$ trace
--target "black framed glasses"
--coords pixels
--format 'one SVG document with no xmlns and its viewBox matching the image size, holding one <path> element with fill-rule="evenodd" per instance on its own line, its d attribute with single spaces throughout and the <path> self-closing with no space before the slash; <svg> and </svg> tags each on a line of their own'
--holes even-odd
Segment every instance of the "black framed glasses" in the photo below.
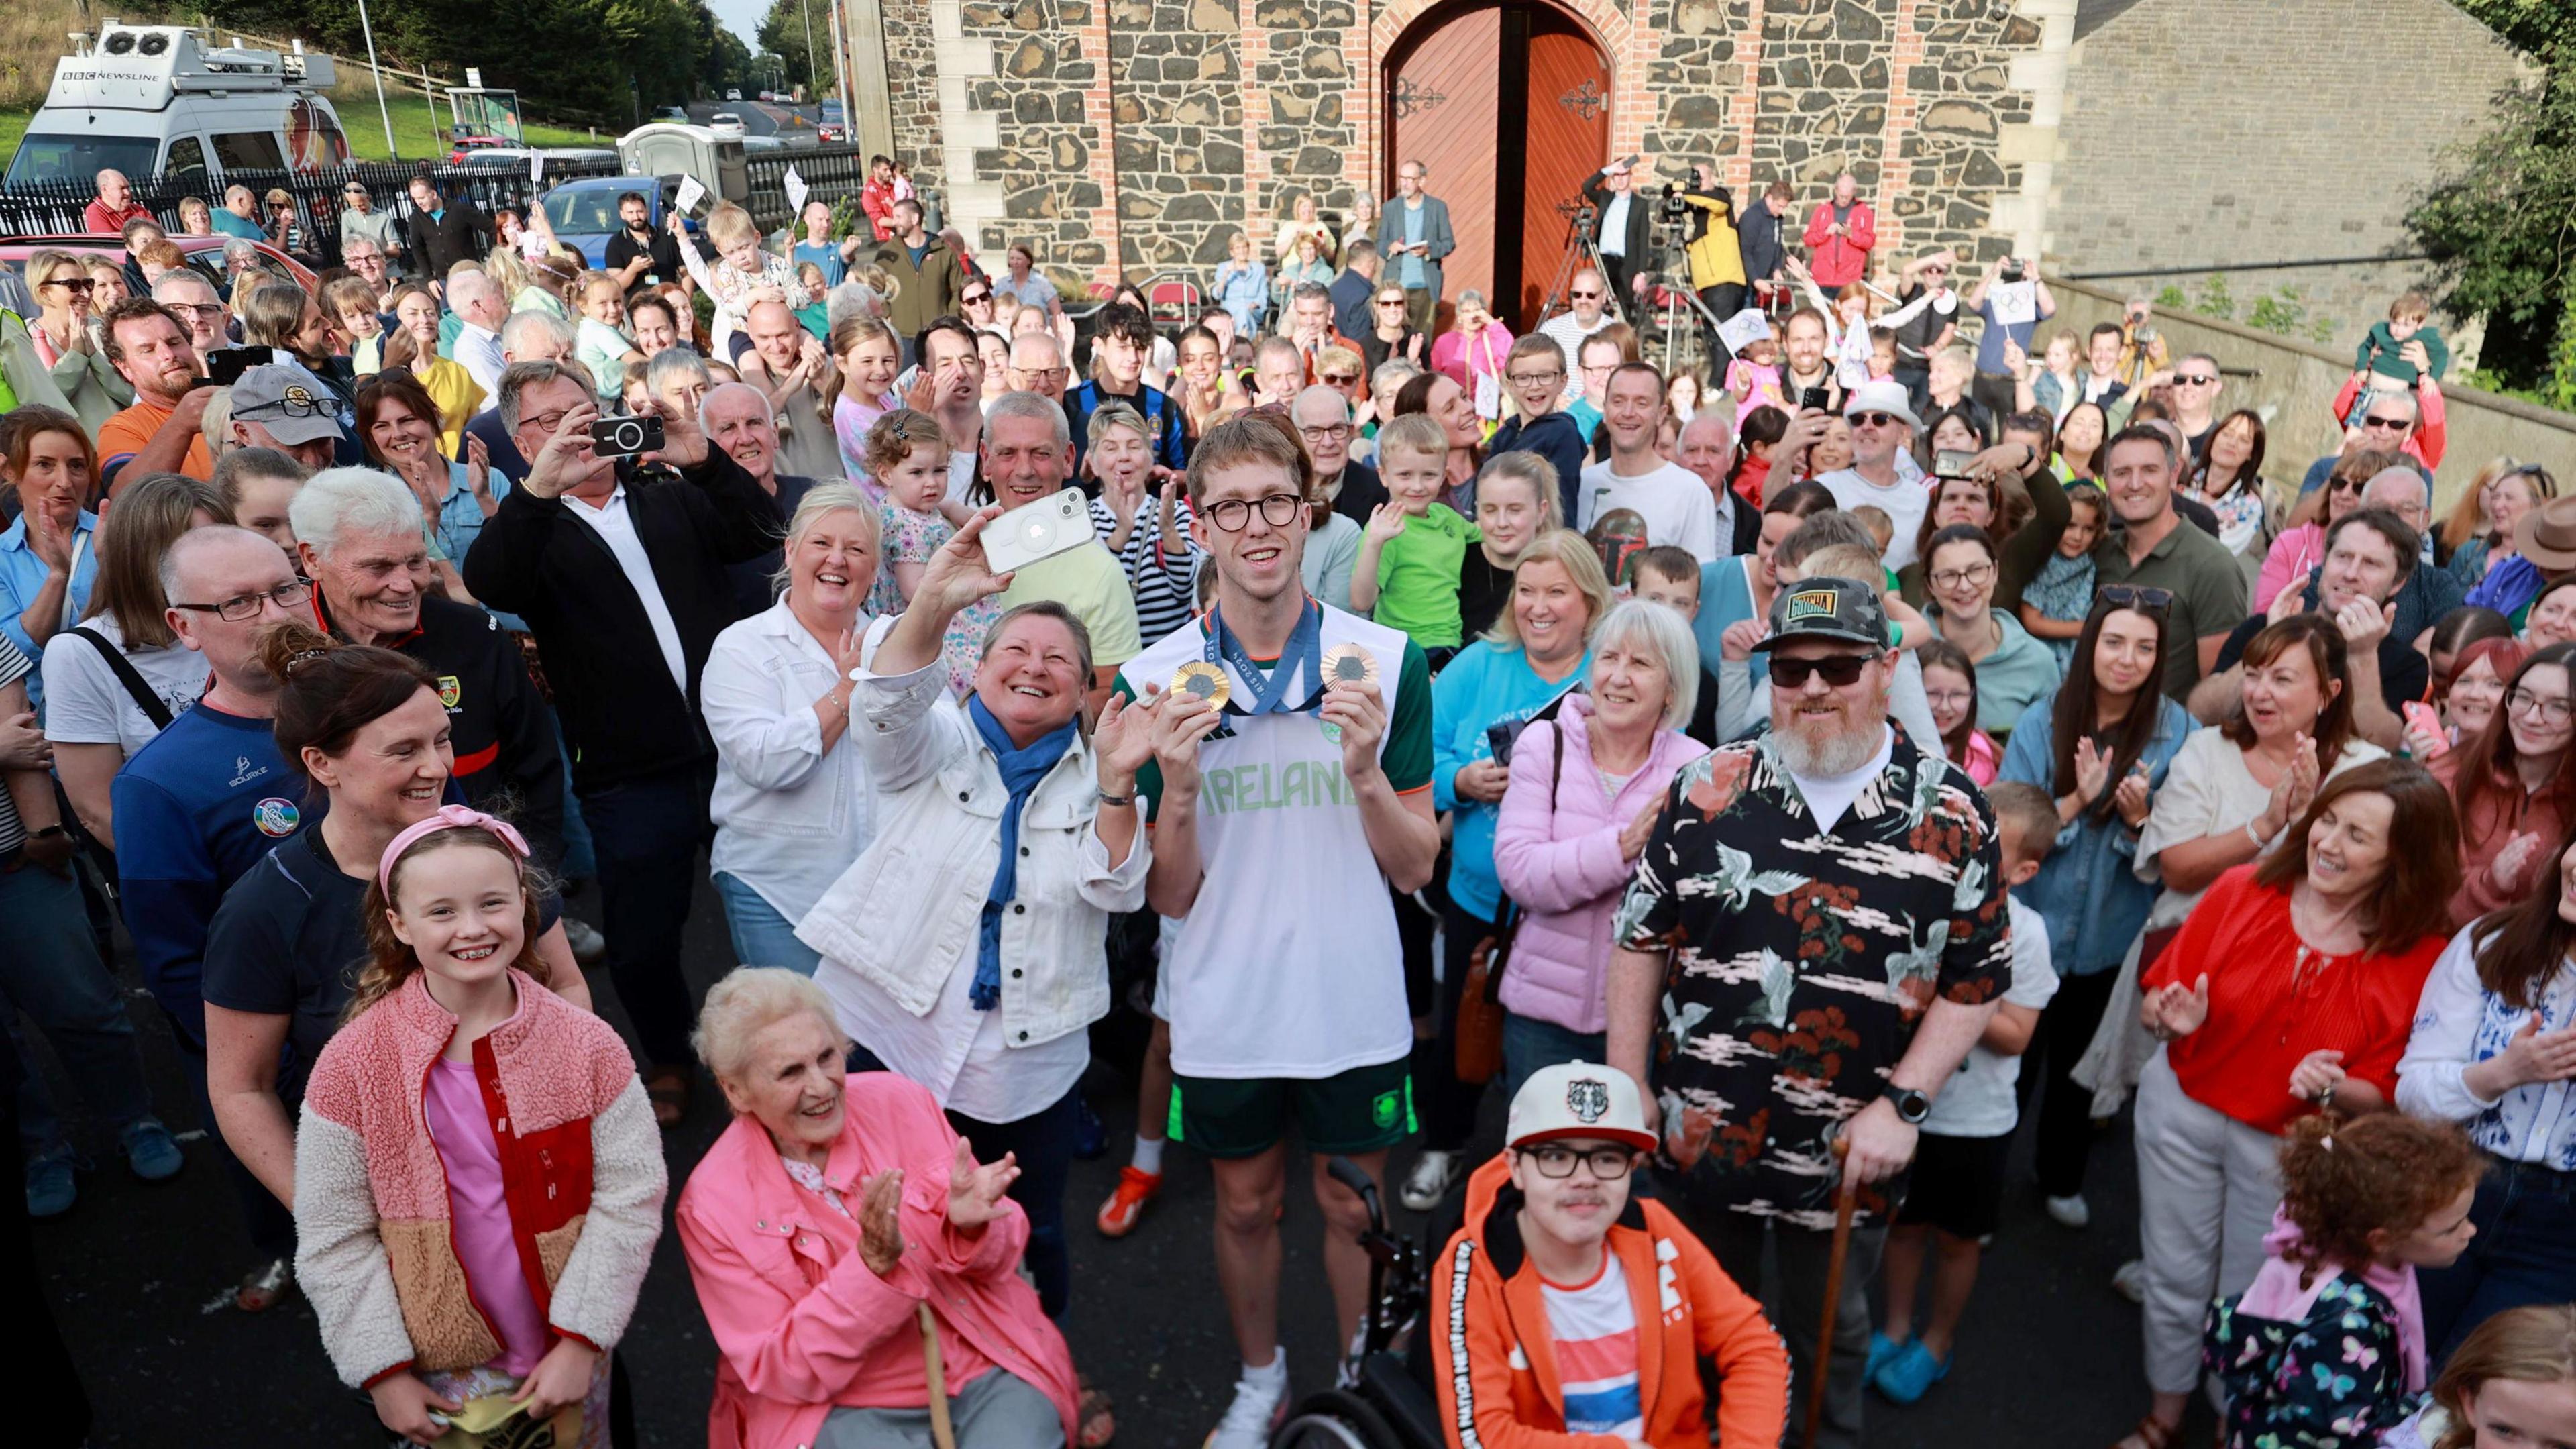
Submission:
<svg viewBox="0 0 2576 1449">
<path fill-rule="evenodd" d="M 1564 376 L 1561 370 L 1553 369 L 1545 372 L 1520 372 L 1507 374 L 1507 381 L 1518 387 L 1543 387 L 1557 382 Z"/>
<path fill-rule="evenodd" d="M 1557 1144 L 1544 1143 L 1517 1150 L 1522 1158 L 1530 1162 L 1541 1176 L 1553 1180 L 1570 1178 L 1578 1164 L 1586 1165 L 1595 1181 L 1609 1182 L 1625 1178 L 1633 1168 L 1637 1155 L 1636 1150 L 1622 1146 L 1595 1147 L 1581 1150 Z"/>
<path fill-rule="evenodd" d="M 1310 427 L 1301 426 L 1299 430 L 1302 435 L 1311 442 L 1347 439 L 1353 430 L 1347 422 L 1327 425 Z"/>
<path fill-rule="evenodd" d="M 1248 526 L 1252 512 L 1257 505 L 1265 524 L 1275 528 L 1287 526 L 1305 508 L 1304 500 L 1295 494 L 1280 493 L 1267 495 L 1255 502 L 1236 499 L 1221 500 L 1207 504 L 1199 511 L 1216 527 L 1227 532 L 1239 532 Z"/>
<path fill-rule="evenodd" d="M 1993 577 L 1997 569 L 1992 562 L 1981 562 L 1964 568 L 1935 572 L 1929 575 L 1929 582 L 1936 588 L 1946 589 L 1963 585 L 1981 585 Z"/>
<path fill-rule="evenodd" d="M 1783 656 L 1774 651 L 1768 662 L 1769 676 L 1776 690 L 1802 690 L 1811 676 L 1820 676 L 1830 688 L 1847 688 L 1858 681 L 1864 668 L 1876 656 L 1851 654 L 1802 659 Z"/>
<path fill-rule="evenodd" d="M 270 417 L 289 418 L 310 417 L 335 412 L 333 408 L 323 400 L 308 396 L 300 397 L 290 395 L 271 402 L 259 403 L 235 410 L 232 416 L 237 419 L 258 420 Z"/>
<path fill-rule="evenodd" d="M 2525 687 L 2514 687 L 2505 696 L 2506 707 L 2513 713 L 2535 716 L 2551 726 L 2563 726 L 2576 716 L 2576 703 L 2565 696 L 2545 696 L 2537 694 Z"/>
<path fill-rule="evenodd" d="M 1591 300 L 1601 298 L 1604 294 L 1598 290 L 1584 290 L 1577 289 L 1569 291 L 1569 298 L 1576 300 Z"/>
<path fill-rule="evenodd" d="M 2123 584 L 2103 586 L 2098 592 L 2099 600 L 2116 608 L 2153 612 L 2164 612 L 2170 609 L 2176 597 L 2173 591 L 2160 587 Z"/>
<path fill-rule="evenodd" d="M 264 592 L 242 595 L 211 604 L 173 603 L 171 607 L 185 611 L 211 613 L 228 622 L 244 622 L 258 617 L 267 603 L 273 602 L 283 609 L 293 609 L 305 603 L 311 595 L 312 587 L 306 580 L 296 579 L 276 586 Z"/>
<path fill-rule="evenodd" d="M 85 277 L 57 277 L 41 285 L 61 287 L 75 294 L 88 294 L 95 290 L 95 281 Z"/>
<path fill-rule="evenodd" d="M 990 291 L 960 296 L 961 304 L 970 306 L 989 302 L 993 299 Z"/>
</svg>

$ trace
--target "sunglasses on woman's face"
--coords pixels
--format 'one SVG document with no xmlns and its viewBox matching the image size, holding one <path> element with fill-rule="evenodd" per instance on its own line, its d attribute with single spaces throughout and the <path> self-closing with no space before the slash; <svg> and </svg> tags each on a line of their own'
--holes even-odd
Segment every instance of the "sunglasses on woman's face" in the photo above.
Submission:
<svg viewBox="0 0 2576 1449">
<path fill-rule="evenodd" d="M 75 277 L 57 277 L 44 285 L 58 286 L 72 292 L 85 294 L 93 291 L 96 285 L 91 279 Z"/>
<path fill-rule="evenodd" d="M 2367 479 L 2338 475 L 2334 475 L 2329 478 L 2328 491 L 2335 494 L 2347 493 L 2360 494 L 2366 486 Z"/>
</svg>

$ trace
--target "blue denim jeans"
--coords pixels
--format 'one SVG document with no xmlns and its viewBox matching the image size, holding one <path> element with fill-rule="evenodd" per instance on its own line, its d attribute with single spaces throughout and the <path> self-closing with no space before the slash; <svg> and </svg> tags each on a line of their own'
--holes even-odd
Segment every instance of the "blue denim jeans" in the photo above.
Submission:
<svg viewBox="0 0 2576 1449">
<path fill-rule="evenodd" d="M 1606 1033 L 1580 1033 L 1550 1022 L 1506 1012 L 1502 1035 L 1505 1099 L 1508 1104 L 1531 1075 L 1548 1066 L 1575 1061 L 1606 1063 Z"/>
<path fill-rule="evenodd" d="M 15 1034 L 20 1011 L 41 1030 L 92 1113 L 105 1125 L 118 1129 L 153 1112 L 135 1033 L 114 980 L 98 953 L 77 882 L 20 860 L 0 874 L 0 1006 Z M 18 1129 L 27 1160 L 70 1152 L 71 1144 L 60 1116 L 21 1036 Z"/>
<path fill-rule="evenodd" d="M 2460 1259 L 2449 1267 L 2420 1274 L 2426 1336 L 2435 1365 L 2443 1363 L 2466 1335 L 2495 1314 L 2519 1306 L 2576 1300 L 2576 1175 L 2534 1164 L 2497 1162 L 2478 1185 L 2470 1215 L 2477 1233 Z"/>
<path fill-rule="evenodd" d="M 794 925 L 752 887 L 729 872 L 716 872 L 712 879 L 726 912 L 731 942 L 739 965 L 786 967 L 810 978 L 819 968 L 819 954 L 796 938 Z"/>
</svg>

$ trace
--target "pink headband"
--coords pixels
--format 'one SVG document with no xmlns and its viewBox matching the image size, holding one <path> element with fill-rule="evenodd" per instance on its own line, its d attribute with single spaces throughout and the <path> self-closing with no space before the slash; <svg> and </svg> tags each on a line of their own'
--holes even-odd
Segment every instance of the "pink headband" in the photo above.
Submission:
<svg viewBox="0 0 2576 1449">
<path fill-rule="evenodd" d="M 394 837 L 380 857 L 378 880 L 380 890 L 390 895 L 389 876 L 395 863 L 407 848 L 428 834 L 444 829 L 474 827 L 485 829 L 497 837 L 522 861 L 528 857 L 529 849 L 522 834 L 506 821 L 463 805 L 450 804 L 442 806 L 431 816 L 406 828 Z"/>
</svg>

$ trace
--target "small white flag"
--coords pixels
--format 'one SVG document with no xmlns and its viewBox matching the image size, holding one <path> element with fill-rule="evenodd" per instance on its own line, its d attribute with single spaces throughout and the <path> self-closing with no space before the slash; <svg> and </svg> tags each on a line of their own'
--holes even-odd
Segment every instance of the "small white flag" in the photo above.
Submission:
<svg viewBox="0 0 2576 1449">
<path fill-rule="evenodd" d="M 541 182 L 544 168 L 544 156 L 542 152 L 532 150 L 530 154 L 530 175 L 532 183 Z"/>
<path fill-rule="evenodd" d="M 810 189 L 791 164 L 784 170 L 782 181 L 784 191 L 789 204 L 791 215 L 801 215 Z"/>
<path fill-rule="evenodd" d="M 1722 343 L 1732 352 L 1741 352 L 1754 342 L 1771 337 L 1771 322 L 1760 308 L 1746 308 L 1719 324 L 1719 336 Z"/>
<path fill-rule="evenodd" d="M 679 210 L 684 214 L 693 212 L 699 201 L 705 198 L 707 191 L 703 184 L 694 176 L 684 175 L 680 181 L 675 200 Z"/>
<path fill-rule="evenodd" d="M 2031 323 L 2037 321 L 2035 283 L 2027 280 L 2018 282 L 1999 282 L 1988 289 L 1988 300 L 1996 325 L 2009 326 Z"/>
</svg>

